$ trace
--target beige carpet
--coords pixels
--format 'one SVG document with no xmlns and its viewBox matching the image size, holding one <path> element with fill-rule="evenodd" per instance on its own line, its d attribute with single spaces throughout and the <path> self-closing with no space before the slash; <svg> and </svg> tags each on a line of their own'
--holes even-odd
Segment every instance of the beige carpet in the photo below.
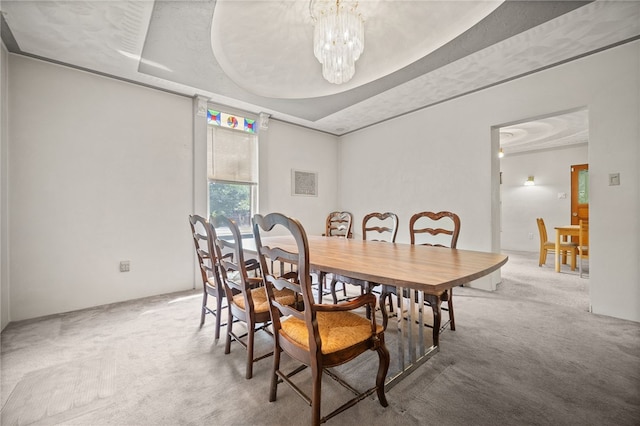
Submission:
<svg viewBox="0 0 640 426">
<path fill-rule="evenodd" d="M 539 269 L 535 253 L 508 253 L 512 258 L 503 271 L 504 281 L 494 294 L 468 288 L 455 288 L 456 332 L 446 331 L 441 335 L 441 351 L 387 393 L 390 406 L 384 409 L 372 396 L 329 421 L 337 425 L 379 424 L 384 425 L 639 425 L 640 413 L 640 324 L 588 313 L 588 279 L 581 279 L 573 272 L 554 273 L 552 264 Z M 269 377 L 272 357 L 256 363 L 253 380 L 244 379 L 245 350 L 235 343 L 230 354 L 224 355 L 224 341 L 214 342 L 212 317 L 199 329 L 200 290 L 117 304 L 8 325 L 1 335 L 1 425 L 309 425 L 310 409 L 290 388 L 281 385 L 276 403 L 268 403 Z M 364 386 L 372 384 L 376 357 L 372 352 L 373 366 L 368 358 L 342 372 Z M 323 413 L 340 404 L 349 394 L 327 377 L 323 383 Z M 271 350 L 270 340 L 264 333 L 257 343 L 257 354 Z M 309 386 L 308 374 L 299 374 L 300 386 Z"/>
<path fill-rule="evenodd" d="M 81 359 L 29 372 L 19 381 L 2 410 L 2 425 L 55 424 L 71 418 L 78 417 L 93 410 L 102 409 L 109 405 L 115 392 L 115 361 L 112 356 L 107 355 L 85 359 Z"/>
</svg>

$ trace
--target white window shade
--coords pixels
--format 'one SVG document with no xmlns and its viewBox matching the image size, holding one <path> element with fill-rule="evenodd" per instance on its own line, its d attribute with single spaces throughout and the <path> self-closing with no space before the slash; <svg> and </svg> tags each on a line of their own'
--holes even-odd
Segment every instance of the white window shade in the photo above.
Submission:
<svg viewBox="0 0 640 426">
<path fill-rule="evenodd" d="M 258 182 L 258 156 L 257 143 L 258 139 L 257 135 L 214 126 L 208 126 L 208 143 L 211 144 L 209 152 L 212 154 L 208 161 L 208 178 L 214 180 L 255 184 Z"/>
</svg>

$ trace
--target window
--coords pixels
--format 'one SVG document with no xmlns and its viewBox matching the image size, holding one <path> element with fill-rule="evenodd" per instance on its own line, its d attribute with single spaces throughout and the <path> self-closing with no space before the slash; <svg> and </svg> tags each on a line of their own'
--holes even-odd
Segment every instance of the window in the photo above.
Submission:
<svg viewBox="0 0 640 426">
<path fill-rule="evenodd" d="M 588 169 L 582 169 L 578 171 L 578 204 L 589 204 L 589 180 Z"/>
<path fill-rule="evenodd" d="M 209 214 L 222 215 L 235 220 L 243 234 L 251 234 L 251 217 L 257 210 L 258 160 L 258 137 L 256 133 L 255 120 L 235 115 L 231 115 L 210 109 L 208 109 L 208 177 L 209 199 Z"/>
</svg>

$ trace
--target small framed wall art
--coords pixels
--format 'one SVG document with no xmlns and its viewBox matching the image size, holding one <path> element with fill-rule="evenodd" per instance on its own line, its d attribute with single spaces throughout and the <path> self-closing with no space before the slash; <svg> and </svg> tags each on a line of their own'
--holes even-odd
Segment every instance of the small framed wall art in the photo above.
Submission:
<svg viewBox="0 0 640 426">
<path fill-rule="evenodd" d="M 318 194 L 318 173 L 315 172 L 292 169 L 291 174 L 291 190 L 293 196 L 305 196 L 316 197 Z"/>
</svg>

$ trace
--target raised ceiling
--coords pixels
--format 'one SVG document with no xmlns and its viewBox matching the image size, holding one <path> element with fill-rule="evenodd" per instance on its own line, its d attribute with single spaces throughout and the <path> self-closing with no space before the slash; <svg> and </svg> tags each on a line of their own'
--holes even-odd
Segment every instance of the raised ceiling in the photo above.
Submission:
<svg viewBox="0 0 640 426">
<path fill-rule="evenodd" d="M 589 138 L 588 111 L 583 109 L 574 111 L 502 127 L 499 129 L 500 145 L 505 155 L 541 150 L 561 148 L 571 145 L 588 144 Z"/>
<path fill-rule="evenodd" d="M 23 1 L 2 0 L 2 37 L 10 52 L 59 63 L 189 96 L 202 96 L 215 103 L 254 113 L 266 112 L 274 118 L 337 135 L 342 135 L 394 117 L 436 104 L 599 51 L 640 37 L 640 3 L 635 1 L 495 1 L 361 0 L 359 7 L 365 18 L 365 52 L 356 65 L 356 76 L 347 85 L 337 86 L 324 81 L 312 51 L 312 25 L 309 13 L 309 1 L 290 0 L 146 1 Z"/>
</svg>

